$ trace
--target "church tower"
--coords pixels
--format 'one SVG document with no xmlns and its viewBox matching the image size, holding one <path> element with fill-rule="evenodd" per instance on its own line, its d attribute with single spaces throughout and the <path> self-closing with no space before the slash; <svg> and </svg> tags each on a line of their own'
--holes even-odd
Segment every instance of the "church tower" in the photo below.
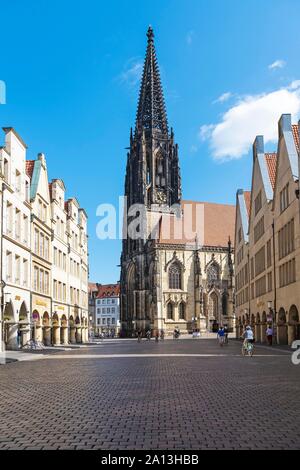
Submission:
<svg viewBox="0 0 300 470">
<path fill-rule="evenodd" d="M 148 40 L 136 119 L 135 129 L 130 136 L 130 150 L 128 154 L 125 188 L 125 194 L 128 199 L 128 206 L 137 203 L 143 204 L 149 209 L 155 205 L 158 209 L 160 205 L 171 205 L 180 203 L 181 195 L 181 187 L 178 157 L 178 146 L 174 142 L 174 135 L 172 129 L 169 133 L 164 100 L 154 43 L 154 33 L 150 26 L 147 33 Z"/>
<path fill-rule="evenodd" d="M 174 134 L 172 129 L 169 131 L 164 99 L 159 70 L 154 43 L 154 32 L 150 26 L 147 33 L 147 47 L 144 64 L 136 118 L 135 129 L 130 131 L 130 145 L 127 160 L 125 183 L 125 194 L 127 206 L 127 210 L 135 204 L 141 204 L 147 213 L 160 212 L 165 208 L 181 202 L 181 184 L 178 154 L 178 146 L 174 141 Z M 142 238 L 135 241 L 129 238 L 124 239 L 121 260 L 121 318 L 123 330 L 129 331 L 138 328 L 145 328 L 152 323 L 157 292 L 155 286 L 155 257 L 151 250 L 151 239 Z M 125 214 L 126 226 L 132 220 Z"/>
<path fill-rule="evenodd" d="M 179 166 L 178 147 L 174 140 L 173 130 L 169 129 L 154 42 L 154 31 L 149 27 L 147 34 L 147 47 L 139 97 L 135 128 L 131 130 L 125 181 L 125 196 L 123 242 L 121 260 L 120 297 L 121 331 L 130 337 L 137 330 L 145 331 L 149 329 L 155 334 L 163 330 L 169 335 L 177 324 L 183 332 L 213 330 L 219 323 L 231 326 L 233 313 L 233 266 L 231 245 L 228 247 L 228 237 L 234 238 L 235 206 L 181 200 L 181 182 Z M 193 234 L 192 239 L 185 231 L 187 227 Z M 198 211 L 202 214 L 203 218 L 197 223 Z"/>
</svg>

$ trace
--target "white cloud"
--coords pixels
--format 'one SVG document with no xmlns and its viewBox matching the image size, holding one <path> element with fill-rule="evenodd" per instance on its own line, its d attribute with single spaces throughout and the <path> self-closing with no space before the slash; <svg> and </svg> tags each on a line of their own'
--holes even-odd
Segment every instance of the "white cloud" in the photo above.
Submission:
<svg viewBox="0 0 300 470">
<path fill-rule="evenodd" d="M 135 87 L 140 81 L 141 79 L 143 67 L 143 62 L 141 59 L 137 58 L 131 58 L 126 64 L 123 71 L 122 72 L 119 77 L 120 82 L 126 84 L 131 88 Z"/>
<path fill-rule="evenodd" d="M 282 113 L 290 113 L 295 123 L 300 116 L 300 80 L 296 80 L 286 87 L 267 93 L 243 97 L 222 116 L 221 122 L 214 124 L 207 124 L 201 127 L 199 135 L 201 139 L 209 142 L 214 159 L 221 161 L 237 159 L 248 153 L 256 136 L 259 135 L 264 135 L 265 143 L 276 143 L 278 136 L 277 124 Z"/>
<path fill-rule="evenodd" d="M 193 41 L 194 37 L 195 34 L 193 30 L 191 30 L 187 33 L 186 38 L 186 43 L 189 45 L 191 45 Z"/>
<path fill-rule="evenodd" d="M 290 90 L 294 90 L 300 87 L 300 80 L 296 80 L 294 81 L 289 85 L 288 89 Z"/>
<path fill-rule="evenodd" d="M 273 69 L 280 69 L 285 67 L 286 63 L 284 60 L 282 60 L 278 59 L 268 66 L 268 68 L 272 70 Z"/>
<path fill-rule="evenodd" d="M 214 104 L 217 103 L 223 103 L 227 101 L 233 96 L 231 92 L 226 92 L 224 93 L 220 96 L 213 102 Z"/>
</svg>

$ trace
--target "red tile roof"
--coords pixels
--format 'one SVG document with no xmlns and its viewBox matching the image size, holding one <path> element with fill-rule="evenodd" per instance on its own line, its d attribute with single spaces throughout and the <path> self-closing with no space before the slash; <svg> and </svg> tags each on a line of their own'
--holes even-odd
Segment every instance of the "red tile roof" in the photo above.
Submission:
<svg viewBox="0 0 300 470">
<path fill-rule="evenodd" d="M 32 176 L 34 168 L 35 160 L 27 160 L 26 163 L 26 171 L 27 177 L 28 175 L 31 180 Z"/>
<path fill-rule="evenodd" d="M 118 283 L 116 284 L 102 285 L 98 285 L 98 293 L 97 298 L 116 297 L 118 297 L 120 293 L 120 284 Z"/>
<path fill-rule="evenodd" d="M 182 201 L 183 217 L 179 218 L 168 214 L 161 215 L 159 239 L 158 242 L 161 244 L 194 244 L 196 238 L 199 244 L 212 247 L 227 247 L 229 238 L 234 241 L 235 223 L 235 205 L 229 205 L 213 203 L 190 201 Z M 203 213 L 203 220 L 199 216 L 198 226 L 196 226 L 196 215 L 199 208 L 199 214 Z"/>
<path fill-rule="evenodd" d="M 265 153 L 265 157 L 267 165 L 270 180 L 272 187 L 273 191 L 275 187 L 276 175 L 276 170 L 277 154 L 275 153 Z"/>
<path fill-rule="evenodd" d="M 299 130 L 298 125 L 292 125 L 292 130 L 295 143 L 298 153 L 300 153 L 300 149 L 299 134 Z"/>
<path fill-rule="evenodd" d="M 251 191 L 244 191 L 244 198 L 245 202 L 248 215 L 248 217 L 250 216 L 250 212 L 251 198 Z"/>
</svg>

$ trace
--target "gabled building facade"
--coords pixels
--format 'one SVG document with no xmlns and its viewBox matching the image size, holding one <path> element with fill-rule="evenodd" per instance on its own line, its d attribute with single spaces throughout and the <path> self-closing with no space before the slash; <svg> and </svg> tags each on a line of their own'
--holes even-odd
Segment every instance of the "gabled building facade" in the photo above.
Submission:
<svg viewBox="0 0 300 470">
<path fill-rule="evenodd" d="M 39 154 L 36 160 L 27 162 L 28 170 L 31 180 L 30 194 L 31 208 L 31 242 L 32 264 L 31 268 L 32 276 L 32 322 L 34 326 L 33 340 L 43 342 L 46 346 L 50 346 L 56 339 L 51 337 L 52 315 L 52 298 L 51 293 L 52 273 L 52 234 L 51 211 L 46 162 L 44 154 Z"/>
<path fill-rule="evenodd" d="M 256 138 L 253 148 L 253 168 L 250 204 L 249 211 L 245 210 L 246 202 L 245 198 L 246 192 L 239 190 L 237 196 L 236 231 L 235 235 L 236 257 L 236 300 L 237 332 L 239 336 L 247 324 L 251 324 L 255 332 L 256 340 L 266 341 L 266 331 L 268 324 L 273 326 L 274 340 L 281 344 L 290 344 L 300 336 L 299 321 L 300 295 L 300 273 L 299 269 L 300 257 L 299 249 L 300 245 L 299 236 L 300 218 L 299 203 L 299 130 L 297 125 L 291 125 L 291 115 L 282 115 L 279 122 L 278 147 L 276 153 L 265 153 L 262 135 Z"/>
<path fill-rule="evenodd" d="M 14 349 L 25 344 L 30 338 L 31 277 L 31 240 L 30 219 L 31 215 L 30 196 L 30 181 L 26 173 L 26 145 L 13 128 L 4 128 L 5 138 L 5 145 L 0 150 L 2 195 L 1 202 L 1 285 L 2 341 L 10 348 Z"/>
<path fill-rule="evenodd" d="M 107 285 L 98 284 L 98 292 L 95 300 L 96 304 L 96 316 L 95 331 L 96 335 L 103 334 L 110 337 L 114 337 L 118 335 L 120 330 L 120 284 L 119 283 L 115 284 L 111 284 Z"/>
<path fill-rule="evenodd" d="M 87 238 L 87 216 L 74 197 L 65 202 L 65 188 L 62 180 L 54 179 L 49 185 L 45 155 L 39 154 L 36 160 L 26 160 L 26 145 L 13 128 L 4 128 L 5 138 L 5 145 L 0 148 L 0 203 L 1 223 L 0 242 L 1 336 L 1 350 L 18 348 L 29 344 L 31 340 L 36 344 L 42 343 L 46 346 L 88 341 L 88 261 Z"/>
</svg>

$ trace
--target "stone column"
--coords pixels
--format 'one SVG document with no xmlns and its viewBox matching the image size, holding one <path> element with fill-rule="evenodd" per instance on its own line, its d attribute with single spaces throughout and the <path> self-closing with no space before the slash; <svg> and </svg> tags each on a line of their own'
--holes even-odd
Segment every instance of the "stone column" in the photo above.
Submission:
<svg viewBox="0 0 300 470">
<path fill-rule="evenodd" d="M 288 345 L 292 345 L 292 344 L 296 337 L 296 326 L 294 325 L 290 325 L 289 323 L 288 328 Z"/>
<path fill-rule="evenodd" d="M 12 350 L 18 350 L 18 337 L 17 339 L 18 325 L 16 324 L 10 324 L 6 327 L 8 328 L 7 333 L 7 346 L 6 344 L 7 349 Z"/>
<path fill-rule="evenodd" d="M 51 327 L 49 326 L 44 326 L 43 329 L 43 341 L 45 346 L 51 346 Z"/>
<path fill-rule="evenodd" d="M 27 325 L 26 328 L 22 329 L 21 330 L 21 347 L 25 346 L 26 344 L 30 339 L 30 329 Z"/>
<path fill-rule="evenodd" d="M 255 331 L 256 339 L 257 342 L 261 342 L 262 339 L 261 334 L 261 327 L 260 323 L 257 323 L 255 327 Z"/>
<path fill-rule="evenodd" d="M 82 327 L 81 330 L 81 342 L 84 343 L 86 342 L 85 333 L 85 327 Z"/>
<path fill-rule="evenodd" d="M 64 344 L 68 344 L 68 327 L 61 327 L 61 343 Z"/>
<path fill-rule="evenodd" d="M 72 326 L 71 328 L 70 326 L 70 342 L 71 344 L 75 344 L 76 342 L 76 337 L 75 335 L 76 331 L 76 327 Z"/>
<path fill-rule="evenodd" d="M 277 343 L 283 345 L 287 345 L 288 343 L 288 329 L 287 325 L 283 324 L 285 325 L 278 325 L 277 328 Z"/>
<path fill-rule="evenodd" d="M 82 330 L 81 326 L 77 327 L 76 328 L 76 343 L 82 343 Z"/>
<path fill-rule="evenodd" d="M 53 330 L 53 345 L 56 346 L 60 344 L 60 327 L 58 326 L 54 326 L 52 332 Z"/>
<path fill-rule="evenodd" d="M 265 324 L 261 324 L 261 342 L 264 343 L 266 342 L 266 331 L 267 325 Z"/>
</svg>

